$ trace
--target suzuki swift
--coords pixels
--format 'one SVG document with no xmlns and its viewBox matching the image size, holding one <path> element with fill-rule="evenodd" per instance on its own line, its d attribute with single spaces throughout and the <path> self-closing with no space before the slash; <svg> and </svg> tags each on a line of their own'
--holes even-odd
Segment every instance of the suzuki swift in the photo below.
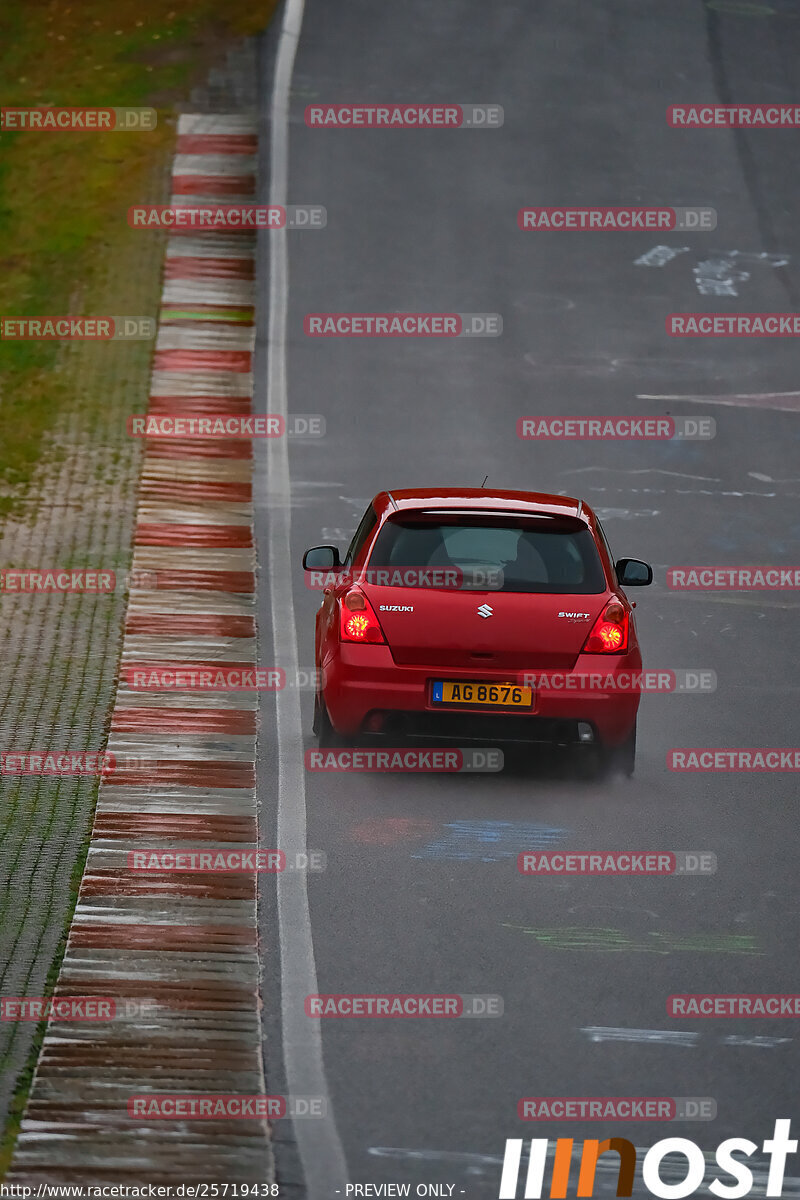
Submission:
<svg viewBox="0 0 800 1200">
<path fill-rule="evenodd" d="M 316 617 L 315 659 L 319 684 L 315 699 L 314 730 L 322 745 L 333 745 L 368 734 L 446 739 L 450 741 L 546 743 L 592 750 L 595 764 L 633 774 L 642 661 L 630 603 L 623 589 L 652 583 L 652 568 L 638 559 L 613 559 L 598 518 L 583 501 L 558 495 L 479 489 L 416 489 L 379 493 L 368 506 L 342 562 L 336 546 L 314 546 L 302 557 L 307 582 L 322 589 L 322 602 Z"/>
</svg>

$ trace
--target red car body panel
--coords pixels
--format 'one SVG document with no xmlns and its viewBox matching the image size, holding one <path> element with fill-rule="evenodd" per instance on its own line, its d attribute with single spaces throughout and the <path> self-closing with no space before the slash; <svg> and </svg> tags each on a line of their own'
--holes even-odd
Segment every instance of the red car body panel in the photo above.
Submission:
<svg viewBox="0 0 800 1200">
<path fill-rule="evenodd" d="M 444 708 L 431 700 L 431 682 L 438 679 L 526 684 L 525 675 L 553 672 L 601 675 L 604 679 L 641 670 L 642 662 L 630 603 L 617 582 L 615 569 L 593 512 L 578 499 L 537 493 L 475 489 L 423 489 L 378 494 L 372 503 L 378 520 L 348 570 L 347 579 L 326 588 L 316 621 L 316 664 L 322 673 L 322 697 L 336 732 L 350 737 L 359 733 L 372 713 L 429 715 L 434 719 Z M 581 521 L 592 534 L 605 578 L 605 590 L 590 594 L 408 588 L 375 584 L 364 572 L 384 522 L 399 514 L 434 510 L 469 514 L 533 516 L 543 514 Z M 513 711 L 517 738 L 521 721 L 530 721 L 530 740 L 539 740 L 534 727 L 545 721 L 590 722 L 600 742 L 611 748 L 622 744 L 633 730 L 639 703 L 639 691 L 614 686 L 578 692 L 535 689 L 532 708 L 491 712 L 496 719 Z M 362 644 L 339 640 L 340 599 L 354 584 L 362 590 L 378 617 L 387 644 Z M 582 647 L 597 618 L 614 598 L 630 613 L 628 650 L 620 654 L 582 654 Z M 482 620 L 476 610 L 484 600 L 493 608 L 492 620 Z M 485 707 L 458 706 L 458 713 L 486 713 Z M 413 611 L 386 611 L 387 606 L 413 605 Z M 582 614 L 578 619 L 561 615 L 565 610 Z"/>
</svg>

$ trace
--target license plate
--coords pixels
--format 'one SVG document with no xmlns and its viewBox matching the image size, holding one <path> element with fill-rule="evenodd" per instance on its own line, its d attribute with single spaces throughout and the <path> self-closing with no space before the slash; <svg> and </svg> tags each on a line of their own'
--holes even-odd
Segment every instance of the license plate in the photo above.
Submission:
<svg viewBox="0 0 800 1200">
<path fill-rule="evenodd" d="M 532 689 L 511 684 L 444 681 L 434 681 L 432 688 L 432 702 L 439 704 L 462 704 L 498 707 L 530 708 L 532 704 Z"/>
</svg>

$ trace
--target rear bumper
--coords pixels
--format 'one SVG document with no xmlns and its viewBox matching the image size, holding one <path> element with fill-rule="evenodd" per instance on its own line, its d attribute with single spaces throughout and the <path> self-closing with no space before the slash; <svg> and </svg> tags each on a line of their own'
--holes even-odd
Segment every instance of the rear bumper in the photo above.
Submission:
<svg viewBox="0 0 800 1200">
<path fill-rule="evenodd" d="M 384 732 L 482 741 L 577 742 L 579 721 L 591 726 L 595 740 L 611 748 L 625 741 L 634 726 L 641 696 L 629 687 L 630 676 L 642 669 L 639 648 L 621 656 L 580 655 L 569 674 L 596 676 L 591 689 L 534 688 L 533 706 L 529 709 L 489 709 L 476 706 L 444 706 L 431 702 L 431 684 L 436 679 L 445 679 L 526 684 L 525 675 L 543 675 L 544 669 L 528 668 L 514 672 L 447 668 L 436 671 L 425 667 L 396 665 L 387 646 L 340 644 L 339 652 L 324 664 L 324 698 L 332 723 L 339 733 L 352 736 L 363 731 L 368 720 L 381 713 Z M 548 682 L 552 684 L 565 673 L 548 672 Z"/>
</svg>

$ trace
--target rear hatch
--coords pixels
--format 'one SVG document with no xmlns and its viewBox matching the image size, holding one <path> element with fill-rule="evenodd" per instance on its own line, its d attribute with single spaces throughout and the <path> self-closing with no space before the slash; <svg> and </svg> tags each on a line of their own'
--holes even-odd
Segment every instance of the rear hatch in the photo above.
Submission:
<svg viewBox="0 0 800 1200">
<path fill-rule="evenodd" d="M 470 514 L 404 512 L 386 522 L 376 541 L 362 586 L 380 622 L 396 663 L 438 669 L 452 667 L 491 671 L 572 669 L 588 634 L 610 595 L 592 532 L 577 518 L 496 513 Z M 403 578 L 423 579 L 425 567 L 452 573 L 458 583 L 448 588 L 424 586 L 388 586 L 381 582 L 380 568 L 404 571 Z M 473 590 L 469 585 L 476 572 L 479 579 L 495 578 L 501 588 Z"/>
<path fill-rule="evenodd" d="M 491 591 L 471 592 L 435 591 L 430 589 L 390 587 L 367 584 L 362 586 L 378 617 L 396 663 L 439 668 L 450 667 L 516 671 L 536 669 L 572 669 L 594 621 L 608 600 L 607 594 L 574 597 Z M 487 606 L 492 612 L 483 616 Z"/>
</svg>

